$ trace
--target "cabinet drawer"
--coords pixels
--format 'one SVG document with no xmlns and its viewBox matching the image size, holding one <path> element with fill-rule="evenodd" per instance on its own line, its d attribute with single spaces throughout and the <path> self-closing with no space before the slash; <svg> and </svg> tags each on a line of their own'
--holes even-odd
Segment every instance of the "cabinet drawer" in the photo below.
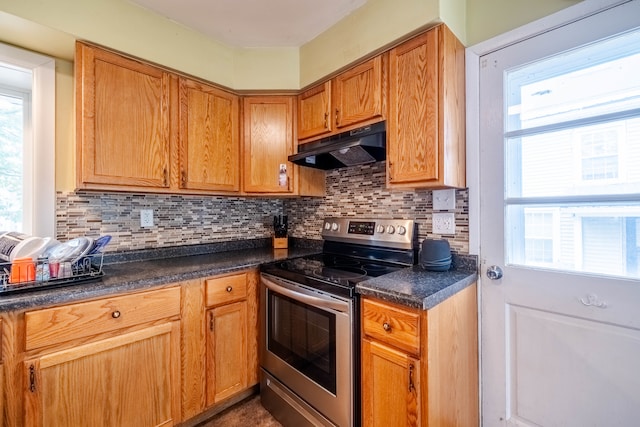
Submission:
<svg viewBox="0 0 640 427">
<path fill-rule="evenodd" d="M 25 345 L 27 350 L 80 338 L 91 336 L 139 324 L 180 315 L 180 287 L 164 289 L 67 305 L 25 313 Z"/>
<path fill-rule="evenodd" d="M 245 299 L 247 296 L 247 282 L 246 273 L 239 274 L 210 279 L 206 280 L 206 306 L 209 307 L 228 303 L 234 301 Z"/>
<path fill-rule="evenodd" d="M 376 301 L 364 298 L 362 306 L 362 325 L 364 334 L 383 342 L 416 355 L 420 354 L 420 317 L 418 313 L 392 306 Z"/>
</svg>

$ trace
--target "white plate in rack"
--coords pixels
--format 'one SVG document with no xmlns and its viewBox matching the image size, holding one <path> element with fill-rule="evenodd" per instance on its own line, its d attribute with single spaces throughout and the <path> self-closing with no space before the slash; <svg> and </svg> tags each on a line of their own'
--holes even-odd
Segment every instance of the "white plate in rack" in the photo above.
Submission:
<svg viewBox="0 0 640 427">
<path fill-rule="evenodd" d="M 48 237 L 44 237 L 44 238 L 32 236 L 23 240 L 15 246 L 10 255 L 10 261 L 17 259 L 31 257 L 35 261 L 38 257 L 47 247 L 50 243 L 52 239 Z"/>
<path fill-rule="evenodd" d="M 68 262 L 74 263 L 86 255 L 93 248 L 93 239 L 85 237 L 77 237 L 54 247 L 49 253 L 49 261 Z"/>
</svg>

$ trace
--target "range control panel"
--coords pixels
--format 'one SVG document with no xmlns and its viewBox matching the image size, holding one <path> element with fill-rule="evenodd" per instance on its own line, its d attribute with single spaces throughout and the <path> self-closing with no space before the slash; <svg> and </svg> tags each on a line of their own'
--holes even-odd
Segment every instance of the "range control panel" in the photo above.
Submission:
<svg viewBox="0 0 640 427">
<path fill-rule="evenodd" d="M 361 244 L 396 248 L 409 249 L 413 248 L 415 232 L 416 233 L 414 220 L 400 219 L 371 219 L 349 218 L 339 218 L 326 218 L 323 224 L 322 235 L 323 239 L 327 240 Z"/>
</svg>

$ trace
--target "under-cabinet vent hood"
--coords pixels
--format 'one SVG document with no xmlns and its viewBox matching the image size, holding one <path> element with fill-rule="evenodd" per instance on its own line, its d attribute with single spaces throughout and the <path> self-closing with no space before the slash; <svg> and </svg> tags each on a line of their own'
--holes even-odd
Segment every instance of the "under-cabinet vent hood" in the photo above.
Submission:
<svg viewBox="0 0 640 427">
<path fill-rule="evenodd" d="M 315 141 L 298 145 L 298 153 L 288 157 L 289 161 L 303 166 L 327 170 L 376 162 L 386 159 L 386 126 L 385 121 L 363 127 Z"/>
</svg>

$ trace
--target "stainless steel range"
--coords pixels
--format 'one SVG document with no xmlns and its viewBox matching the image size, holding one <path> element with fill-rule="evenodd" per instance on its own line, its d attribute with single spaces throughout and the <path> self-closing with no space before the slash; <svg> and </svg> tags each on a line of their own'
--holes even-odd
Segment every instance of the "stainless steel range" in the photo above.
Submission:
<svg viewBox="0 0 640 427">
<path fill-rule="evenodd" d="M 341 218 L 328 218 L 324 221 L 322 233 L 324 241 L 322 254 L 297 258 L 265 265 L 261 268 L 261 403 L 286 427 L 311 426 L 360 426 L 360 371 L 359 300 L 354 288 L 358 282 L 415 264 L 417 256 L 417 234 L 413 220 Z"/>
</svg>

